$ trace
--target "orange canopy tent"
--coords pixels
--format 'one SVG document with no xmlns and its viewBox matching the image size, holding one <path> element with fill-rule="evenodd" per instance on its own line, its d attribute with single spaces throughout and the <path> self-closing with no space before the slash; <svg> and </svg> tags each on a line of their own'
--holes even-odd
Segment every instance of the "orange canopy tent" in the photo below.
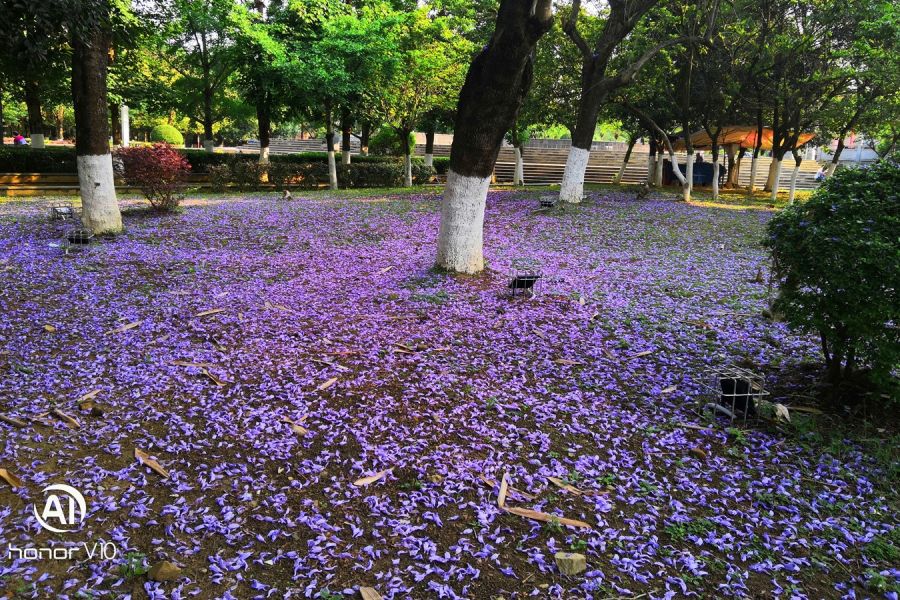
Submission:
<svg viewBox="0 0 900 600">
<path fill-rule="evenodd" d="M 719 146 L 735 144 L 743 148 L 754 149 L 757 141 L 757 127 L 745 126 L 729 126 L 723 128 L 718 137 Z M 711 149 L 712 141 L 710 137 L 703 129 L 691 135 L 691 141 L 694 149 L 703 150 Z M 773 149 L 773 131 L 769 128 L 763 128 L 761 149 L 769 151 Z M 815 133 L 800 133 L 795 148 L 804 145 L 814 137 Z M 684 138 L 673 141 L 673 147 L 676 151 L 685 149 Z"/>
</svg>

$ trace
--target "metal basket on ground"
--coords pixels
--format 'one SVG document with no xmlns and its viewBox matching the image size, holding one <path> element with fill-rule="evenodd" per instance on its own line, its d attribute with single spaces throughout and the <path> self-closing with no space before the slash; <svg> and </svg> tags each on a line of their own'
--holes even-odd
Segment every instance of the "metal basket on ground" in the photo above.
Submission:
<svg viewBox="0 0 900 600">
<path fill-rule="evenodd" d="M 537 295 L 540 291 L 543 274 L 541 265 L 538 261 L 530 259 L 519 259 L 514 261 L 510 269 L 510 280 L 508 284 L 508 288 L 512 296 L 525 295 L 529 293 L 533 297 Z"/>
<path fill-rule="evenodd" d="M 48 207 L 48 215 L 50 220 L 74 220 L 78 218 L 78 213 L 72 202 L 66 201 L 51 202 Z"/>
<path fill-rule="evenodd" d="M 544 195 L 539 200 L 539 209 L 551 209 L 557 206 L 557 197 L 552 195 Z"/>
<path fill-rule="evenodd" d="M 765 389 L 765 377 L 739 367 L 727 366 L 708 369 L 703 372 L 702 382 L 704 387 L 715 400 L 705 405 L 704 409 L 711 410 L 714 414 L 728 417 L 731 424 L 737 420 L 741 421 L 745 428 L 749 422 L 756 426 L 759 420 L 760 408 L 760 401 L 770 393 Z"/>
<path fill-rule="evenodd" d="M 59 242 L 49 244 L 52 247 L 62 249 L 66 255 L 72 250 L 77 250 L 89 247 L 96 235 L 91 228 L 85 227 L 72 227 L 67 229 Z"/>
</svg>

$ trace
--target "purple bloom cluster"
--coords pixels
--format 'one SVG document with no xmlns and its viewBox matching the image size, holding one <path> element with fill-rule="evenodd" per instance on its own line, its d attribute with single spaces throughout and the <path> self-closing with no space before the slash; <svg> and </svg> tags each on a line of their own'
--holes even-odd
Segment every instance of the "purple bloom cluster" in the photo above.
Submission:
<svg viewBox="0 0 900 600">
<path fill-rule="evenodd" d="M 852 444 L 839 459 L 772 433 L 746 431 L 738 443 L 725 432 L 682 428 L 705 395 L 700 372 L 713 365 L 753 362 L 777 380 L 779 370 L 819 356 L 816 342 L 758 318 L 767 290 L 747 279 L 768 265 L 759 241 L 769 213 L 701 207 L 661 201 L 631 202 L 610 191 L 562 213 L 534 213 L 535 200 L 511 193 L 490 193 L 485 216 L 485 275 L 459 278 L 432 269 L 441 198 L 430 194 L 341 199 L 318 194 L 288 204 L 261 197 L 188 203 L 183 213 L 165 216 L 126 212 L 127 234 L 67 257 L 47 247 L 62 231 L 26 202 L 0 208 L 0 413 L 26 418 L 60 407 L 82 421 L 78 430 L 52 419 L 19 430 L 0 423 L 0 467 L 13 470 L 27 485 L 16 492 L 0 485 L 0 580 L 28 587 L 24 597 L 72 599 L 106 591 L 134 598 L 311 598 L 375 587 L 385 598 L 596 597 L 637 594 L 649 597 L 868 597 L 864 584 L 875 571 L 891 586 L 900 585 L 900 572 L 860 552 L 867 543 L 897 535 L 898 506 L 879 484 L 879 466 Z M 121 574 L 122 558 L 57 564 L 7 558 L 6 547 L 100 540 L 185 568 L 177 582 L 158 583 Z M 40 529 L 31 512 L 44 486 L 63 481 L 83 491 L 89 510 L 81 530 L 58 538 Z M 587 522 L 591 530 L 546 524 L 503 512 L 481 475 L 497 483 L 507 472 L 512 490 L 506 504 Z M 540 260 L 544 275 L 542 295 L 513 299 L 505 293 L 509 264 L 523 258 Z M 553 553 L 572 550 L 586 554 L 589 569 L 575 578 L 560 575 Z M 106 416 L 94 419 L 72 402 L 95 389 Z M 136 447 L 153 456 L 171 475 L 166 480 L 133 458 Z M 547 477 L 563 478 L 585 493 L 580 496 L 552 485 Z M 376 483 L 356 487 L 354 480 L 388 470 Z"/>
</svg>

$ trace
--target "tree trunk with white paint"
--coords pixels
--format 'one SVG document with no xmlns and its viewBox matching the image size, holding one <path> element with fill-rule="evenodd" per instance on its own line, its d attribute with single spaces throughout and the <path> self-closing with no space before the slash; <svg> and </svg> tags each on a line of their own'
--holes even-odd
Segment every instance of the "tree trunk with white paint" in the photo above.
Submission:
<svg viewBox="0 0 900 600">
<path fill-rule="evenodd" d="M 779 187 L 783 161 L 773 157 L 772 168 L 770 171 L 772 180 L 771 193 L 770 197 L 773 203 L 776 201 Z"/>
<path fill-rule="evenodd" d="M 130 147 L 130 122 L 129 107 L 123 103 L 120 108 L 121 113 L 120 115 L 121 129 L 122 133 L 121 136 L 121 142 L 123 147 Z M 62 139 L 62 135 L 60 135 L 60 139 Z"/>
<path fill-rule="evenodd" d="M 516 159 L 513 184 L 519 186 L 524 186 L 524 176 L 523 153 L 523 149 L 520 147 L 515 147 L 515 155 Z"/>
<path fill-rule="evenodd" d="M 585 174 L 590 155 L 590 150 L 572 146 L 568 155 L 560 190 L 560 201 L 570 203 L 580 203 L 583 196 L 583 189 Z"/>
<path fill-rule="evenodd" d="M 412 153 L 412 147 L 409 141 L 411 130 L 404 130 L 396 132 L 400 135 L 402 149 L 404 157 L 403 169 L 404 185 L 406 187 L 411 187 L 412 185 L 411 161 Z"/>
<path fill-rule="evenodd" d="M 795 151 L 795 166 L 792 173 L 791 178 L 789 196 L 788 200 L 788 204 L 792 204 L 794 200 L 795 196 L 797 181 L 802 161 L 802 155 Z"/>
<path fill-rule="evenodd" d="M 751 166 L 750 181 L 748 190 L 750 194 L 753 194 L 756 188 L 756 180 L 758 172 L 758 153 L 754 152 L 751 161 Z"/>
<path fill-rule="evenodd" d="M 433 128 L 429 128 L 426 132 L 425 157 L 425 166 L 433 166 L 433 154 L 434 148 L 435 132 Z"/>
<path fill-rule="evenodd" d="M 351 118 L 349 108 L 345 107 L 342 107 L 341 116 L 341 123 L 342 139 L 341 144 L 342 162 L 345 166 L 351 164 Z"/>
<path fill-rule="evenodd" d="M 332 102 L 330 98 L 325 101 L 325 118 L 327 159 L 329 172 L 329 186 L 331 190 L 338 190 L 337 172 L 336 167 L 334 145 L 334 133 L 332 119 Z"/>
<path fill-rule="evenodd" d="M 112 159 L 109 146 L 109 129 L 107 93 L 107 80 L 108 50 L 111 41 L 109 32 L 99 29 L 90 40 L 82 40 L 73 35 L 72 44 L 72 77 L 71 81 L 77 133 L 76 158 L 82 202 L 82 223 L 98 234 L 119 233 L 123 226 L 115 191 Z"/>
<path fill-rule="evenodd" d="M 777 187 L 776 174 L 780 166 L 780 162 L 773 155 L 772 160 L 770 164 L 765 185 L 764 186 L 763 191 L 771 191 L 773 187 Z"/>
<path fill-rule="evenodd" d="M 719 159 L 720 150 L 718 144 L 714 143 L 711 150 L 711 157 L 713 166 L 712 187 L 712 192 L 713 200 L 718 200 L 719 196 L 719 174 L 720 170 Z"/>
<path fill-rule="evenodd" d="M 657 157 L 657 165 L 655 171 L 655 178 L 654 185 L 658 187 L 662 186 L 663 179 L 664 157 L 664 153 L 661 151 L 659 151 Z"/>
<path fill-rule="evenodd" d="M 633 149 L 637 142 L 637 138 L 631 137 L 619 171 L 613 179 L 613 184 L 618 184 L 620 183 L 626 169 L 632 153 Z"/>
<path fill-rule="evenodd" d="M 691 201 L 693 178 L 693 153 L 687 153 L 686 158 L 685 172 L 684 179 L 680 182 L 682 183 L 683 199 L 686 202 Z"/>
<path fill-rule="evenodd" d="M 531 85 L 533 74 L 534 49 L 538 41 L 550 28 L 553 21 L 551 0 L 524 1 L 518 0 L 501 0 L 497 13 L 495 30 L 489 42 L 473 60 L 459 95 L 447 182 L 443 195 L 436 261 L 438 267 L 457 272 L 473 274 L 483 269 L 483 226 L 486 198 L 492 174 L 504 137 L 514 122 L 524 97 Z"/>
<path fill-rule="evenodd" d="M 837 167 L 837 163 L 833 162 L 832 162 L 828 165 L 827 174 L 826 178 L 831 178 L 833 175 Z"/>
<path fill-rule="evenodd" d="M 27 81 L 23 84 L 24 96 L 27 112 L 27 119 L 28 131 L 31 147 L 35 149 L 41 149 L 45 147 L 44 139 L 43 118 L 41 103 L 38 91 L 40 84 L 36 81 Z"/>
</svg>

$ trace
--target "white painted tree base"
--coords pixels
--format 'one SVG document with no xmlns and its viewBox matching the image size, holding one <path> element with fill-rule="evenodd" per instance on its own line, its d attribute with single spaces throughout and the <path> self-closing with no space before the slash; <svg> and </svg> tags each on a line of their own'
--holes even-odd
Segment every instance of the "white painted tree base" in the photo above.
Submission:
<svg viewBox="0 0 900 600">
<path fill-rule="evenodd" d="M 205 151 L 210 153 L 214 152 L 214 147 L 215 143 L 214 140 L 203 140 L 203 146 Z"/>
<path fill-rule="evenodd" d="M 412 187 L 411 159 L 411 154 L 405 154 L 404 157 L 403 171 L 404 175 L 404 187 Z"/>
<path fill-rule="evenodd" d="M 426 166 L 433 166 L 433 154 L 427 152 L 424 156 L 424 161 Z"/>
<path fill-rule="evenodd" d="M 718 186 L 719 178 L 719 165 L 718 161 L 713 163 L 713 172 L 712 191 L 712 195 L 714 200 L 718 200 L 719 196 L 719 184 Z"/>
<path fill-rule="evenodd" d="M 827 172 L 826 178 L 831 178 L 833 175 L 836 169 L 837 165 L 837 163 L 831 162 L 828 167 Z"/>
<path fill-rule="evenodd" d="M 122 228 L 122 221 L 115 190 L 112 159 L 112 155 L 108 153 L 100 155 L 77 156 L 77 166 L 82 202 L 82 221 L 85 226 L 91 228 L 95 234 L 118 233 Z"/>
<path fill-rule="evenodd" d="M 797 181 L 800 168 L 800 165 L 795 165 L 791 176 L 790 185 L 790 189 L 789 193 L 788 204 L 792 204 L 794 202 L 796 190 Z"/>
<path fill-rule="evenodd" d="M 560 190 L 560 201 L 571 203 L 581 203 L 583 195 L 584 178 L 591 151 L 572 146 L 568 155 Z"/>
<path fill-rule="evenodd" d="M 351 164 L 351 155 L 349 151 L 343 152 L 342 150 L 342 164 L 347 165 Z"/>
<path fill-rule="evenodd" d="M 45 144 L 44 135 L 42 134 L 33 133 L 30 137 L 31 141 L 30 144 L 32 148 L 37 149 L 41 149 L 45 148 Z"/>
<path fill-rule="evenodd" d="M 328 150 L 327 156 L 329 172 L 329 182 L 331 190 L 338 190 L 338 184 L 335 157 L 335 153 L 333 148 Z"/>
<path fill-rule="evenodd" d="M 773 203 L 777 199 L 777 195 L 779 187 L 783 163 L 781 160 L 773 159 L 772 165 L 773 165 L 772 173 L 770 174 L 771 182 L 771 195 L 770 197 Z"/>
<path fill-rule="evenodd" d="M 654 175 L 654 185 L 658 187 L 662 187 L 663 175 L 664 157 L 662 152 L 660 152 L 657 159 L 657 163 Z"/>
<path fill-rule="evenodd" d="M 491 181 L 490 177 L 483 178 L 463 176 L 449 170 L 441 204 L 441 215 L 437 255 L 437 265 L 442 268 L 461 273 L 473 274 L 482 270 L 484 266 L 482 250 L 484 216 L 486 197 Z"/>
<path fill-rule="evenodd" d="M 516 146 L 515 153 L 516 161 L 514 175 L 514 179 L 513 184 L 519 186 L 524 184 L 524 173 L 523 156 L 522 149 Z"/>
<path fill-rule="evenodd" d="M 260 149 L 259 158 L 259 164 L 269 164 L 270 160 L 269 159 L 269 147 L 265 147 Z"/>
</svg>

